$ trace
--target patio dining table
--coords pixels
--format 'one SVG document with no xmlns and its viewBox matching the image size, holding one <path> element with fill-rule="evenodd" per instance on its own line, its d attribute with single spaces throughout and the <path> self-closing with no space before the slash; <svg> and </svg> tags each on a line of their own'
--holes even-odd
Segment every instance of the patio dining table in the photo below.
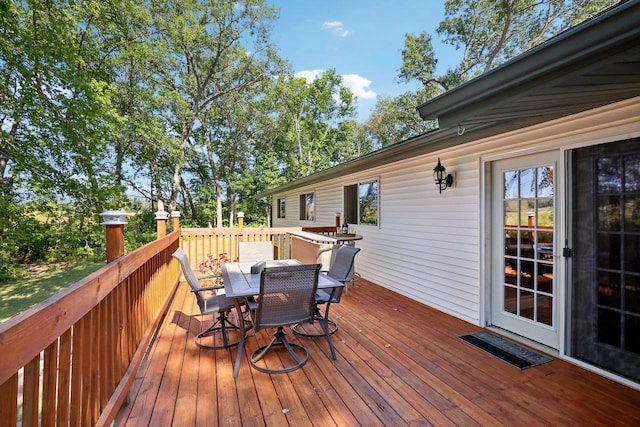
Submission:
<svg viewBox="0 0 640 427">
<path fill-rule="evenodd" d="M 258 272 L 252 274 L 252 266 L 257 265 L 254 263 L 233 262 L 221 264 L 221 270 L 224 284 L 225 294 L 228 298 L 234 298 L 238 319 L 243 319 L 241 303 L 244 298 L 260 295 L 260 280 L 261 274 Z M 333 298 L 333 291 L 344 286 L 344 284 L 324 274 L 320 274 L 318 280 L 318 289 L 324 289 L 331 290 L 331 295 Z M 235 379 L 237 378 L 244 348 L 245 333 L 240 333 L 240 339 L 233 374 Z M 302 264 L 300 261 L 293 259 L 265 261 L 264 267 L 273 267 Z"/>
</svg>

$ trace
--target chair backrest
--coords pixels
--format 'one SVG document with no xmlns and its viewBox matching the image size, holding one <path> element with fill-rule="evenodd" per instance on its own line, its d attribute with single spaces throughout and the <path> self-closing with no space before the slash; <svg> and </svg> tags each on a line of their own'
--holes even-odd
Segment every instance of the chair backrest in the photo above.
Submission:
<svg viewBox="0 0 640 427">
<path fill-rule="evenodd" d="M 197 277 L 191 268 L 188 258 L 186 254 L 182 249 L 178 248 L 172 255 L 172 256 L 179 261 L 183 275 L 185 279 L 193 291 L 196 297 L 200 310 L 203 311 L 205 307 L 204 295 L 202 295 L 202 292 L 198 291 L 201 288 L 200 283 Z"/>
<path fill-rule="evenodd" d="M 197 278 L 197 277 L 191 268 L 187 255 L 182 249 L 178 248 L 172 255 L 172 256 L 179 261 L 183 275 L 185 279 L 192 289 L 197 289 L 201 287 Z"/>
<path fill-rule="evenodd" d="M 353 273 L 352 273 L 355 257 L 360 250 L 361 249 L 354 246 L 348 245 L 335 245 L 338 247 L 334 247 L 334 254 L 329 271 L 328 271 L 327 275 L 338 281 L 345 282 L 351 281 L 353 277 Z"/>
<path fill-rule="evenodd" d="M 313 320 L 315 312 L 315 295 L 317 290 L 318 278 L 321 264 L 305 264 L 265 268 L 261 273 L 259 303 L 256 311 L 254 327 L 258 330 L 267 327 L 284 326 Z"/>
<path fill-rule="evenodd" d="M 274 249 L 272 241 L 257 241 L 255 242 L 239 242 L 238 258 L 239 262 L 257 262 L 274 260 Z"/>
</svg>

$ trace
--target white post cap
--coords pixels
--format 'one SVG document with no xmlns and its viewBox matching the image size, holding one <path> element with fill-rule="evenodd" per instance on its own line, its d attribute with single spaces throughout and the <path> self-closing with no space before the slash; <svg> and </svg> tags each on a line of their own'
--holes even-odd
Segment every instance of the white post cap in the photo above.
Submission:
<svg viewBox="0 0 640 427">
<path fill-rule="evenodd" d="M 102 217 L 103 221 L 100 225 L 122 225 L 127 223 L 126 220 L 127 213 L 123 211 L 117 210 L 111 210 L 98 214 Z"/>
<path fill-rule="evenodd" d="M 168 219 L 169 215 L 169 213 L 163 210 L 162 210 L 155 212 L 155 219 L 158 220 L 164 220 Z"/>
</svg>

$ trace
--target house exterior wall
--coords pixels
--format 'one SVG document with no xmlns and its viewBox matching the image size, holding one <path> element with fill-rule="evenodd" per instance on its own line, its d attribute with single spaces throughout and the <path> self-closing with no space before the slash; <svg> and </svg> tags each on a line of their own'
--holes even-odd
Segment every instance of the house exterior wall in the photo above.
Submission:
<svg viewBox="0 0 640 427">
<path fill-rule="evenodd" d="M 566 150 L 583 146 L 622 140 L 640 136 L 640 97 L 547 123 L 374 168 L 272 196 L 275 213 L 278 198 L 286 197 L 287 211 L 285 219 L 273 218 L 274 226 L 326 226 L 335 224 L 335 212 L 343 212 L 343 186 L 374 179 L 379 179 L 379 226 L 350 225 L 350 230 L 364 237 L 356 244 L 363 249 L 356 260 L 356 270 L 365 278 L 432 307 L 477 325 L 484 325 L 485 296 L 484 283 L 487 279 L 484 246 L 488 234 L 485 226 L 488 190 L 485 186 L 485 176 L 491 160 L 550 150 Z M 316 193 L 316 222 L 299 221 L 299 195 L 311 191 Z M 454 177 L 454 186 L 439 194 L 432 177 L 438 158 Z"/>
</svg>

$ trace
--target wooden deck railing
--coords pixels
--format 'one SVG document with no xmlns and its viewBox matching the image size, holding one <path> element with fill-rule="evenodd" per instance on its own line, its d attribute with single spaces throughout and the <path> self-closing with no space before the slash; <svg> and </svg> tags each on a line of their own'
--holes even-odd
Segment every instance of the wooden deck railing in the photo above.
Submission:
<svg viewBox="0 0 640 427">
<path fill-rule="evenodd" d="M 180 246 L 186 251 L 194 270 L 209 255 L 225 254 L 232 260 L 237 259 L 238 241 L 273 241 L 276 259 L 289 258 L 288 231 L 300 231 L 301 228 L 248 228 L 189 229 L 180 229 L 119 258 L 61 292 L 0 325 L 0 426 L 64 425 L 77 426 L 110 425 L 131 387 L 148 345 L 163 317 L 179 282 L 181 272 L 177 262 L 173 262 L 172 253 Z"/>
<path fill-rule="evenodd" d="M 300 231 L 301 227 L 271 228 L 255 228 L 246 227 L 242 228 L 182 228 L 181 248 L 188 254 L 192 269 L 197 270 L 199 264 L 203 262 L 207 256 L 217 257 L 221 254 L 225 254 L 231 260 L 236 260 L 238 256 L 238 243 L 242 241 L 272 241 L 274 245 L 274 255 L 276 259 L 285 259 L 290 257 L 289 251 L 290 247 L 287 232 Z"/>
<path fill-rule="evenodd" d="M 147 347 L 170 301 L 179 280 L 180 272 L 171 255 L 179 245 L 180 232 L 176 231 L 108 264 L 104 267 L 52 297 L 5 322 L 0 325 L 0 426 L 32 425 L 65 425 L 78 426 L 109 425 L 113 419 L 135 377 Z"/>
</svg>

